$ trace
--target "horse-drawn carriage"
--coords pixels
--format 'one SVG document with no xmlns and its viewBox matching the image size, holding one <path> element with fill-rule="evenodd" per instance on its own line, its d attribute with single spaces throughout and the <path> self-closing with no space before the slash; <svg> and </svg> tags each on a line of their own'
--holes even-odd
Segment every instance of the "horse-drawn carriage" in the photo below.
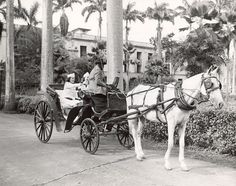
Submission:
<svg viewBox="0 0 236 186">
<path fill-rule="evenodd" d="M 94 102 L 91 97 L 90 93 L 80 90 L 79 94 L 81 98 L 82 105 L 79 105 L 74 108 L 72 108 L 67 117 L 64 115 L 63 110 L 60 99 L 60 87 L 53 85 L 47 86 L 47 91 L 43 94 L 43 98 L 40 100 L 36 106 L 34 116 L 34 122 L 36 134 L 38 138 L 41 142 L 46 143 L 50 140 L 52 133 L 54 124 L 56 127 L 57 131 L 61 131 L 61 126 L 66 125 L 67 129 L 68 121 L 72 119 L 72 123 L 68 123 L 73 125 L 69 127 L 69 131 L 75 126 L 80 125 L 80 135 L 81 143 L 85 151 L 89 153 L 93 154 L 97 151 L 99 144 L 100 136 L 109 135 L 117 135 L 118 140 L 120 144 L 128 149 L 132 148 L 134 144 L 132 136 L 129 132 L 129 129 L 127 119 L 125 115 L 126 113 L 126 96 L 122 93 L 118 91 L 112 91 L 107 93 L 107 107 L 101 112 L 96 112 Z M 110 131 L 106 131 L 105 129 L 109 124 Z M 76 114 L 76 118 L 72 115 Z"/>
<path fill-rule="evenodd" d="M 74 125 L 80 125 L 80 135 L 82 145 L 86 152 L 94 154 L 99 146 L 99 139 L 101 135 L 107 135 L 103 130 L 106 125 L 111 125 L 116 131 L 110 134 L 116 134 L 121 145 L 127 148 L 135 147 L 136 159 L 141 160 L 145 158 L 141 143 L 141 136 L 143 127 L 146 120 L 157 122 L 165 122 L 168 127 L 168 147 L 165 156 L 165 168 L 169 170 L 172 168 L 169 160 L 171 151 L 173 145 L 175 128 L 178 124 L 179 144 L 179 160 L 182 170 L 188 170 L 184 160 L 184 149 L 186 124 L 191 110 L 195 109 L 197 104 L 203 101 L 209 101 L 217 108 L 222 108 L 224 103 L 221 91 L 221 82 L 219 81 L 218 68 L 210 67 L 207 72 L 201 73 L 184 80 L 181 84 L 177 83 L 173 83 L 163 86 L 139 85 L 132 90 L 126 95 L 116 91 L 107 94 L 107 108 L 100 113 L 96 112 L 89 96 L 84 95 L 84 104 L 79 107 L 79 120 Z M 58 96 L 55 90 L 49 87 L 47 93 L 45 94 L 46 100 L 41 100 L 37 105 L 35 112 L 34 120 L 36 133 L 40 141 L 46 143 L 50 139 L 52 132 L 54 121 L 58 131 L 61 116 L 60 103 Z M 207 98 L 203 100 L 202 96 Z"/>
</svg>

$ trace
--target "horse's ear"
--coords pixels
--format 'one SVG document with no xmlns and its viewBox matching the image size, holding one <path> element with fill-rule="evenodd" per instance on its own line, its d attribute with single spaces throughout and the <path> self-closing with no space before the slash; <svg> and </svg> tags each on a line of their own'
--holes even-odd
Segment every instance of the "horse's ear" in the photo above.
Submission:
<svg viewBox="0 0 236 186">
<path fill-rule="evenodd" d="M 219 67 L 217 67 L 211 72 L 217 74 L 219 71 Z"/>
<path fill-rule="evenodd" d="M 213 68 L 213 65 L 211 65 L 207 71 L 207 74 L 210 74 Z"/>
</svg>

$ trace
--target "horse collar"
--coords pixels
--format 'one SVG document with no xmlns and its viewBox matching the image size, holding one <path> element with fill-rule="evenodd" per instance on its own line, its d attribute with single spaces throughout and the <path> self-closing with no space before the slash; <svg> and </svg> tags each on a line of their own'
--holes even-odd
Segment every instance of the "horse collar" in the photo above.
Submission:
<svg viewBox="0 0 236 186">
<path fill-rule="evenodd" d="M 190 104 L 185 100 L 182 87 L 182 82 L 177 82 L 175 85 L 175 97 L 177 98 L 176 101 L 177 106 L 182 110 L 186 110 L 187 111 L 191 110 L 196 109 L 196 105 L 194 101 L 192 104 Z"/>
</svg>

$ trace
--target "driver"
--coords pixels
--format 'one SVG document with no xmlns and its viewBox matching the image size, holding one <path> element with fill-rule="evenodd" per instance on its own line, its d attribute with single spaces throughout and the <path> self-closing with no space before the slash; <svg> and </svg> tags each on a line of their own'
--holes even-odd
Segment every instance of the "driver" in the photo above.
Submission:
<svg viewBox="0 0 236 186">
<path fill-rule="evenodd" d="M 106 84 L 105 81 L 105 75 L 103 70 L 105 62 L 101 59 L 97 59 L 94 67 L 90 73 L 89 78 L 89 82 L 87 91 L 91 93 L 92 100 L 94 101 L 95 105 L 95 111 L 97 112 L 101 112 L 106 109 L 107 103 L 107 96 L 106 98 L 107 89 L 112 89 L 112 87 L 111 86 Z"/>
</svg>

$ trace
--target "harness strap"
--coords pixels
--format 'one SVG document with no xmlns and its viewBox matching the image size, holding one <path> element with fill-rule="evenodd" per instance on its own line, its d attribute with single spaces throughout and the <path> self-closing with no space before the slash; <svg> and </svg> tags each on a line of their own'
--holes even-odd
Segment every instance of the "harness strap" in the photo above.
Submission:
<svg viewBox="0 0 236 186">
<path fill-rule="evenodd" d="M 143 104 L 144 106 L 145 102 L 148 91 L 151 91 L 149 90 L 153 87 L 150 87 L 145 93 L 143 100 Z"/>
</svg>

